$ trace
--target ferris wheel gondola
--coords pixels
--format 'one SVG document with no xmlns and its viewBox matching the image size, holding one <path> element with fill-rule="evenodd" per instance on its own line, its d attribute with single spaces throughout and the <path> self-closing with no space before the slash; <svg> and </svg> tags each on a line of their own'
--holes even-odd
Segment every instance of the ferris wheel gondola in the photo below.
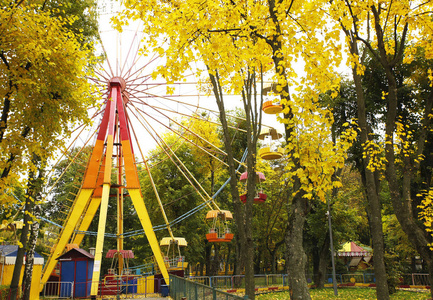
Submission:
<svg viewBox="0 0 433 300">
<path fill-rule="evenodd" d="M 225 210 L 210 210 L 206 216 L 206 220 L 211 220 L 211 225 L 209 231 L 206 235 L 206 239 L 210 242 L 215 242 L 219 243 L 224 242 L 231 242 L 234 236 L 230 231 L 229 227 L 227 223 L 233 219 L 232 212 Z"/>
<path fill-rule="evenodd" d="M 256 183 L 256 193 L 254 197 L 254 203 L 262 203 L 266 201 L 267 197 L 267 196 L 263 191 L 261 183 L 266 181 L 265 175 L 261 172 L 256 172 L 256 177 L 255 175 Z M 240 200 L 245 204 L 247 200 L 246 185 L 248 177 L 248 172 L 245 172 L 241 174 L 240 181 L 244 183 L 245 187 L 245 191 L 244 193 L 240 195 Z"/>
<path fill-rule="evenodd" d="M 275 83 L 266 83 L 262 91 L 262 94 L 267 98 L 264 102 L 262 108 L 263 111 L 267 114 L 277 114 L 281 112 L 282 112 L 283 108 L 279 101 L 270 100 L 268 96 L 270 95 L 268 94 L 276 94 L 276 90 L 277 86 Z"/>
<path fill-rule="evenodd" d="M 284 154 L 284 149 L 278 145 L 277 141 L 282 137 L 282 134 L 278 133 L 276 129 L 272 128 L 267 128 L 262 130 L 259 136 L 259 140 L 263 140 L 263 146 L 259 149 L 258 154 L 262 159 L 267 160 L 273 160 L 281 158 Z"/>
</svg>

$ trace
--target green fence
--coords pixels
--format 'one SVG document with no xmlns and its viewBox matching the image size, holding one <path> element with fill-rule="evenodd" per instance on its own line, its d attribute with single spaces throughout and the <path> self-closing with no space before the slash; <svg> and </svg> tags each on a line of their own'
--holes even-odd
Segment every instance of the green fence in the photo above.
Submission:
<svg viewBox="0 0 433 300">
<path fill-rule="evenodd" d="M 246 296 L 239 296 L 222 291 L 215 288 L 180 277 L 170 274 L 170 280 L 169 293 L 171 297 L 175 300 L 181 300 L 185 299 L 192 300 L 245 300 L 249 298 Z"/>
</svg>

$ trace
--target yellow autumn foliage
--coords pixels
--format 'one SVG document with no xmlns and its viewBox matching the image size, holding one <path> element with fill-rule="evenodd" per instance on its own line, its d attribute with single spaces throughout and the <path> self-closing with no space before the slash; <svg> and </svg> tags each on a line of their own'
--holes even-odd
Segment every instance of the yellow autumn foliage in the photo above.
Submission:
<svg viewBox="0 0 433 300">
<path fill-rule="evenodd" d="M 287 145 L 289 177 L 296 176 L 300 178 L 307 197 L 315 195 L 324 200 L 324 194 L 339 184 L 332 181 L 332 176 L 337 168 L 342 167 L 347 149 L 357 134 L 354 130 L 348 130 L 334 146 L 331 137 L 332 114 L 318 104 L 319 94 L 332 90 L 332 97 L 337 95 L 339 84 L 339 77 L 334 73 L 342 59 L 339 24 L 330 25 L 324 10 L 335 8 L 326 1 L 247 1 L 150 0 L 139 1 L 130 0 L 125 2 L 126 9 L 112 20 L 119 30 L 131 20 L 141 20 L 144 24 L 145 40 L 147 47 L 143 52 L 158 52 L 166 58 L 166 64 L 156 71 L 170 82 L 181 78 L 194 61 L 205 66 L 201 70 L 214 74 L 218 73 L 224 92 L 240 93 L 244 85 L 245 70 L 260 70 L 270 79 L 278 84 L 276 88 L 284 108 L 283 113 L 294 117 L 280 119 L 283 123 L 293 129 Z M 287 91 L 288 87 L 299 87 L 291 97 Z M 297 71 L 301 65 L 304 69 L 301 74 Z"/>
<path fill-rule="evenodd" d="M 63 141 L 74 123 L 88 121 L 87 108 L 94 103 L 93 89 L 86 79 L 93 58 L 90 47 L 81 47 L 75 35 L 65 28 L 75 22 L 74 18 L 53 19 L 51 12 L 43 12 L 35 5 L 26 5 L 24 1 L 19 7 L 3 0 L 0 12 L 0 78 L 2 83 L 0 87 L 1 110 L 0 131 L 0 189 L 4 190 L 11 186 L 18 184 L 23 175 L 31 166 L 31 155 L 37 155 L 42 159 L 48 158 Z M 13 201 L 7 193 L 1 193 L 0 203 Z"/>
</svg>

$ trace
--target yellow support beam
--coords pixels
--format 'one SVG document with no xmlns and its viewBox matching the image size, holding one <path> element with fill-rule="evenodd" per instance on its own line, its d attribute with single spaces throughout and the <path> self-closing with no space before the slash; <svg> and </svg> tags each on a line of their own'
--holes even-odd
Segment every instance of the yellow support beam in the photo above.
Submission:
<svg viewBox="0 0 433 300">
<path fill-rule="evenodd" d="M 41 281 L 42 285 L 47 282 L 53 270 L 57 263 L 57 259 L 63 252 L 71 236 L 74 231 L 77 224 L 93 192 L 93 189 L 82 189 L 78 195 L 76 202 L 64 226 L 60 237 L 54 249 L 53 253 L 48 259 L 44 269 L 42 279 Z"/>
<path fill-rule="evenodd" d="M 169 285 L 169 277 L 167 269 L 165 264 L 163 258 L 158 241 L 154 232 L 152 226 L 148 212 L 144 202 L 143 198 L 139 189 L 128 189 L 130 196 L 138 216 L 143 228 L 156 260 L 166 284 Z"/>
<path fill-rule="evenodd" d="M 98 227 L 98 231 L 96 245 L 94 262 L 92 279 L 91 290 L 91 295 L 95 297 L 98 293 L 99 282 L 102 257 L 103 247 L 105 232 L 106 222 L 108 207 L 108 201 L 110 189 L 110 183 L 104 183 L 100 208 L 100 213 Z"/>
<path fill-rule="evenodd" d="M 163 277 L 167 285 L 169 285 L 169 278 L 167 269 L 165 264 L 163 258 L 158 241 L 152 227 L 151 221 L 141 193 L 137 170 L 135 164 L 130 142 L 127 140 L 122 140 L 122 147 L 124 156 L 125 168 L 125 174 L 127 185 L 127 189 L 143 228 L 156 260 Z"/>
<path fill-rule="evenodd" d="M 102 165 L 99 174 L 97 178 L 96 187 L 92 195 L 92 197 L 79 226 L 78 231 L 82 232 L 87 231 L 99 207 L 101 203 L 102 193 L 102 186 L 104 182 L 105 165 Z M 72 244 L 80 245 L 84 237 L 84 233 L 77 233 L 73 239 Z M 105 161 L 105 156 L 103 160 Z"/>
<path fill-rule="evenodd" d="M 108 208 L 108 203 L 110 191 L 111 183 L 111 172 L 113 148 L 113 144 L 114 138 L 112 134 L 107 135 L 107 142 L 105 160 L 105 166 L 103 176 L 102 197 L 100 206 L 100 210 L 97 237 L 93 270 L 91 290 L 91 295 L 95 297 L 98 293 L 99 282 L 103 248 L 105 233 L 106 223 Z"/>
<path fill-rule="evenodd" d="M 78 230 L 82 232 L 87 231 L 99 207 L 101 202 L 101 197 L 92 197 L 92 198 L 83 218 L 79 227 Z M 84 237 L 84 233 L 77 233 L 74 238 L 72 242 L 72 244 L 80 245 Z"/>
</svg>

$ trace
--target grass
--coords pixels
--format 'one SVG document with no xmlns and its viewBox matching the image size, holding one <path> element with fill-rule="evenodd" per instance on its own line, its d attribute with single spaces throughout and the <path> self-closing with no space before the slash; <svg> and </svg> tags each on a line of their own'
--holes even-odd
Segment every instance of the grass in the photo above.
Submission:
<svg viewBox="0 0 433 300">
<path fill-rule="evenodd" d="M 338 296 L 335 296 L 332 288 L 327 288 L 323 289 L 311 289 L 310 293 L 312 300 L 326 300 L 330 299 L 339 300 L 376 300 L 376 290 L 369 288 L 348 288 L 338 289 Z M 426 292 L 404 291 L 398 291 L 394 294 L 390 295 L 390 300 L 425 300 L 430 299 L 430 293 Z M 288 290 L 285 292 L 279 292 L 267 294 L 256 296 L 256 300 L 267 300 L 290 299 Z"/>
</svg>

